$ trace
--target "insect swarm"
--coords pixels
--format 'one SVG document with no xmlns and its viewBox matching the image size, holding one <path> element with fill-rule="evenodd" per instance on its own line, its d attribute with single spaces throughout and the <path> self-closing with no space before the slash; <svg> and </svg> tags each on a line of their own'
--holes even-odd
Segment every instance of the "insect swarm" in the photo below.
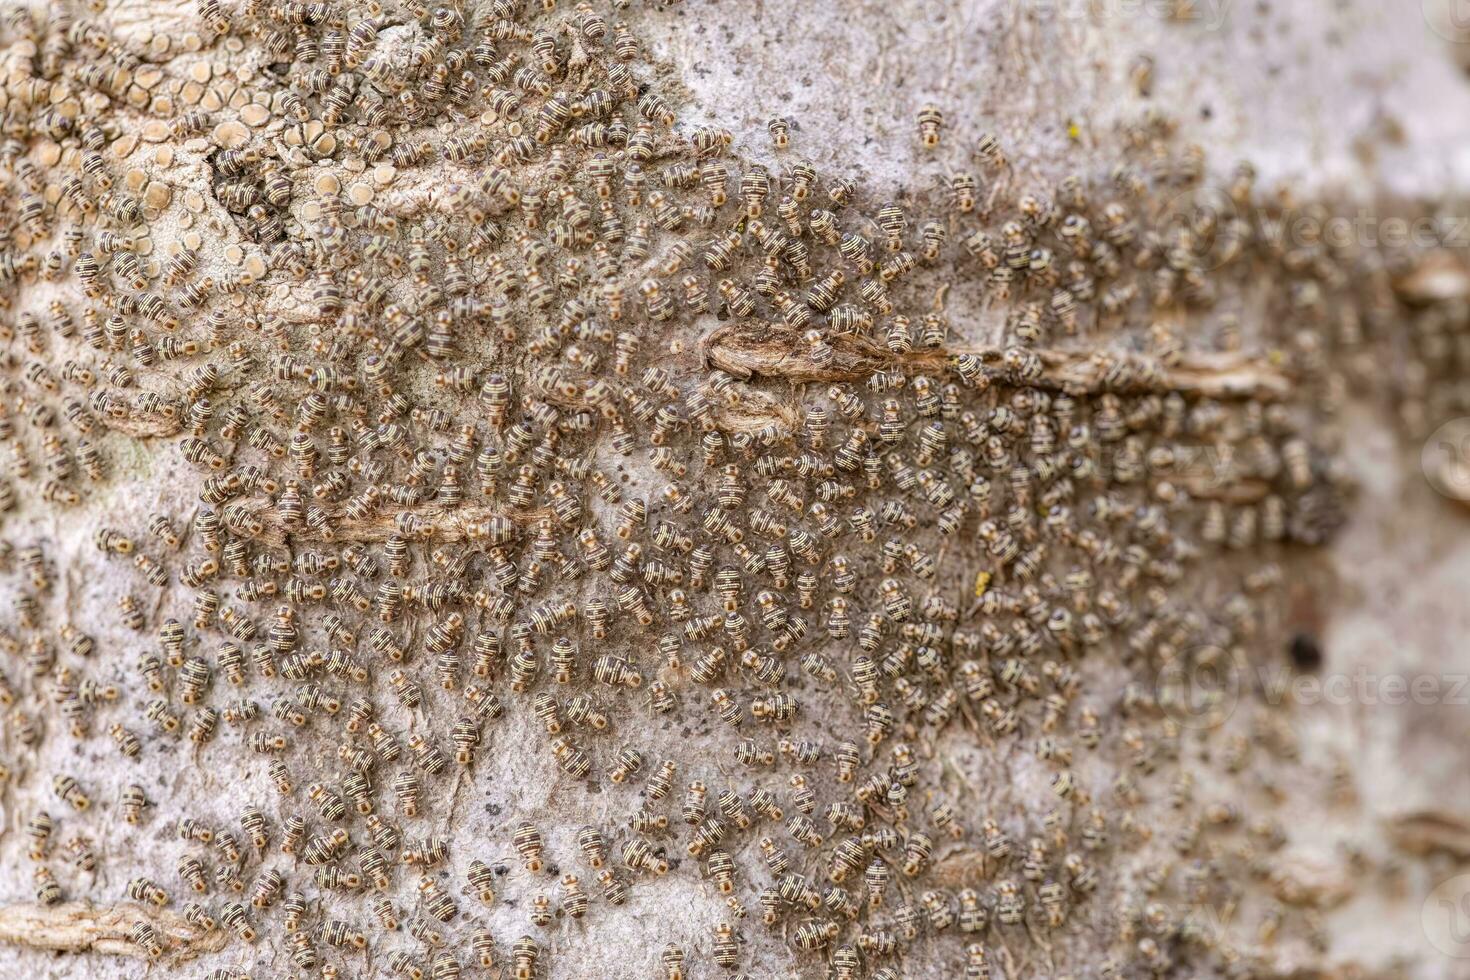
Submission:
<svg viewBox="0 0 1470 980">
<path fill-rule="evenodd" d="M 1320 241 L 1283 249 L 1249 221 L 1256 192 L 1245 168 L 1213 183 L 1201 151 L 1173 140 L 1173 122 L 1143 108 L 1052 187 L 999 124 L 923 104 L 911 124 L 938 184 L 885 197 L 844 162 L 817 163 L 797 117 L 772 118 L 763 136 L 699 124 L 643 59 L 650 23 L 617 4 L 339 5 L 201 2 L 177 38 L 135 42 L 107 14 L 9 13 L 3 39 L 12 57 L 0 183 L 15 221 L 0 243 L 3 331 L 0 504 L 0 576 L 16 611 L 2 633 L 7 782 L 26 788 L 21 826 L 37 898 L 105 902 L 202 894 L 185 918 L 285 948 L 296 969 L 351 972 L 369 953 L 399 975 L 450 979 L 475 962 L 521 977 L 585 972 L 596 952 L 556 923 L 685 902 L 705 925 L 681 935 L 661 920 L 647 969 L 679 977 L 706 965 L 806 976 L 977 975 L 1082 922 L 1118 919 L 1114 974 L 1253 961 L 1276 948 L 1243 931 L 1211 946 L 1181 912 L 1243 890 L 1287 841 L 1236 842 L 1274 809 L 1224 780 L 1261 766 L 1280 784 L 1307 780 L 1291 732 L 1267 712 L 1232 750 L 1194 759 L 1173 674 L 1263 645 L 1274 621 L 1272 576 L 1258 557 L 1321 545 L 1339 525 L 1347 491 L 1314 401 L 1346 386 L 1338 351 L 1377 352 L 1393 314 L 1419 318 L 1408 342 L 1423 365 L 1453 362 L 1458 320 L 1432 302 L 1415 314 L 1393 307 L 1400 260 L 1364 269 Z M 1208 327 L 1249 271 L 1279 305 L 1254 347 Z M 31 526 L 83 526 L 107 600 L 80 588 L 73 554 Z M 174 476 L 168 496 L 94 510 L 136 482 L 142 454 Z M 1017 776 L 1003 805 L 976 791 L 1002 757 L 1037 767 L 1039 794 Z M 175 813 L 206 775 L 240 792 L 240 810 Z M 114 800 L 124 836 L 177 829 L 165 867 L 104 829 Z M 1314 942 L 1307 903 L 1284 900 L 1271 940 Z M 1394 384 L 1411 416 L 1443 400 L 1423 369 Z M 126 926 L 139 952 L 161 957 L 176 937 L 151 919 Z M 1247 579 L 1195 591 L 1226 553 L 1252 563 Z M 100 746 L 131 770 L 120 783 L 71 762 Z M 1177 221 L 1198 195 L 1238 201 L 1236 222 L 1205 206 Z M 1203 480 L 1188 462 L 1225 445 L 1232 458 Z M 975 295 L 996 324 L 983 347 L 967 313 Z M 1052 945 L 1056 972 L 1092 970 L 1070 948 Z M 1176 863 L 1143 857 L 1145 842 L 1175 849 Z M 1149 58 L 1132 83 L 1149 92 L 1159 67 Z"/>
</svg>

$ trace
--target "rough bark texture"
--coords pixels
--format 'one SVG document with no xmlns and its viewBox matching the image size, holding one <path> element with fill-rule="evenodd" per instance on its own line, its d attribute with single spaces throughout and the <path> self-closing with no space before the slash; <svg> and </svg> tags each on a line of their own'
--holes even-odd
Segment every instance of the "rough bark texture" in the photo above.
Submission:
<svg viewBox="0 0 1470 980">
<path fill-rule="evenodd" d="M 1451 214 L 1470 178 L 1461 148 L 1470 136 L 1470 100 L 1452 43 L 1427 28 L 1438 21 L 1367 4 L 1197 6 L 1171 20 L 1150 5 L 896 2 L 832 5 L 694 1 L 621 13 L 656 58 L 650 74 L 688 121 L 729 128 L 740 159 L 774 161 L 765 121 L 790 116 L 795 148 L 824 174 L 854 178 L 866 203 L 934 201 L 950 163 L 915 146 L 912 116 L 927 101 L 946 107 L 945 146 L 971 146 L 981 131 L 999 132 L 1015 165 L 1015 184 L 1044 183 L 1104 161 L 1115 123 L 1139 110 L 1128 75 L 1140 54 L 1152 55 L 1156 80 L 1149 102 L 1179 119 L 1180 141 L 1200 141 L 1219 176 L 1239 157 L 1256 163 L 1261 186 L 1377 219 L 1436 205 Z M 1289 845 L 1263 855 L 1240 902 L 1202 903 L 1262 976 L 1470 976 L 1426 937 L 1425 896 L 1470 860 L 1470 776 L 1463 765 L 1470 715 L 1453 703 L 1391 705 L 1359 696 L 1328 704 L 1273 703 L 1269 683 L 1292 671 L 1288 644 L 1305 635 L 1320 649 L 1322 675 L 1428 676 L 1452 686 L 1466 671 L 1466 511 L 1433 491 L 1420 469 L 1421 441 L 1446 413 L 1427 407 L 1388 354 L 1414 347 L 1407 335 L 1343 361 L 1331 401 L 1303 407 L 1299 352 L 1252 344 L 1273 287 L 1245 272 L 1234 285 L 1247 345 L 1240 351 L 1189 350 L 1167 361 L 1138 342 L 1099 361 L 1084 344 L 1036 350 L 1042 369 L 1026 383 L 1081 398 L 1109 391 L 1286 403 L 1320 429 L 1351 492 L 1343 525 L 1320 550 L 1270 545 L 1222 553 L 1178 589 L 1209 596 L 1270 559 L 1287 568 L 1221 725 L 1183 731 L 1178 752 L 1197 770 L 1196 797 L 1232 801 L 1289 829 Z M 236 832 L 241 806 L 278 798 L 263 756 L 247 753 L 242 735 L 198 749 L 187 740 L 147 735 L 139 762 L 119 758 L 106 735 L 114 720 L 145 732 L 138 663 L 165 612 L 187 618 L 187 596 L 165 590 L 147 602 L 148 632 L 125 630 L 115 610 L 123 594 L 148 595 L 130 568 L 93 547 L 98 527 L 124 528 L 142 542 L 148 514 L 166 513 L 182 531 L 198 508 L 199 473 L 176 450 L 181 421 L 131 410 L 102 420 L 111 475 L 95 494 L 66 509 L 27 495 L 3 528 L 16 548 L 42 543 L 56 582 L 44 601 L 49 631 L 66 622 L 96 639 L 90 673 L 124 690 L 118 705 L 102 705 L 89 738 L 71 739 L 46 687 L 23 690 L 21 706 L 44 730 L 38 744 L 24 745 L 16 715 L 7 720 L 0 878 L 0 976 L 141 977 L 150 970 L 127 935 L 138 917 L 150 919 L 168 947 L 154 974 L 202 977 L 217 969 L 290 976 L 289 948 L 278 931 L 256 946 L 127 904 L 127 880 L 147 874 L 172 891 L 175 906 L 192 897 L 176 873 L 182 817 Z M 514 701 L 471 769 L 434 785 L 412 836 L 438 835 L 453 842 L 445 884 L 494 935 L 505 976 L 516 936 L 535 934 L 547 976 L 655 976 L 666 941 L 688 950 L 691 976 L 722 976 L 709 956 L 714 927 L 732 915 L 691 858 L 665 880 L 633 879 L 633 902 L 605 905 L 574 841 L 584 823 L 626 824 L 628 788 L 566 779 L 557 769 L 538 718 Z M 688 380 L 716 367 L 735 378 L 741 397 L 712 406 L 718 428 L 730 436 L 799 431 L 805 398 L 835 382 L 863 382 L 877 370 L 948 377 L 957 354 L 972 354 L 997 388 L 1015 386 L 1005 314 L 967 277 L 927 268 L 914 289 L 953 320 L 947 347 L 896 353 L 875 338 L 838 334 L 820 358 L 797 329 L 764 320 L 646 324 L 645 348 L 671 351 L 662 366 Z M 983 888 L 995 881 L 981 848 L 980 822 L 999 816 L 1020 850 L 1041 828 L 1054 768 L 993 736 L 966 704 L 965 717 L 917 748 L 970 831 L 963 843 L 938 839 L 924 888 Z M 1028 926 L 987 939 L 995 976 L 1093 975 L 1117 942 L 1118 910 L 1094 899 L 1049 937 Z M 648 713 L 617 718 L 620 739 L 643 749 L 645 778 L 659 759 L 679 758 L 672 822 L 688 779 L 738 778 L 733 735 L 700 703 L 669 722 Z M 206 153 L 145 160 L 146 173 L 208 198 L 199 212 L 167 211 L 153 226 L 158 248 L 192 228 L 205 232 L 204 262 L 233 270 L 227 249 L 247 242 L 241 223 L 212 197 Z M 554 862 L 576 868 L 595 905 L 586 919 L 534 930 L 525 917 L 533 894 L 558 895 L 555 879 L 522 871 L 509 831 L 521 818 L 537 821 Z M 196 59 L 179 48 L 201 20 L 194 5 L 121 0 L 90 16 L 138 50 L 175 38 L 158 62 L 184 73 Z M 329 531 L 287 526 L 271 501 L 255 499 L 256 541 L 267 547 L 379 546 L 401 527 L 393 511 L 355 518 L 329 508 Z M 467 548 L 499 517 L 529 542 L 550 508 L 408 506 L 430 547 Z M 1463 242 L 1396 269 L 1397 300 L 1453 322 L 1466 295 Z M 755 976 L 823 976 L 827 962 L 762 929 L 754 893 L 747 894 L 740 967 Z M 57 817 L 53 859 L 68 903 L 35 906 L 25 821 L 40 808 Z M 228 311 L 227 340 L 263 311 L 305 330 L 314 322 L 304 283 L 274 285 Z M 1144 805 L 1156 837 L 1107 873 L 1129 883 L 1170 861 L 1171 809 L 1161 782 Z M 1271 492 L 1268 480 L 1215 480 L 1209 458 L 1174 481 L 1191 499 L 1255 505 Z M 320 827 L 304 788 L 336 761 L 338 721 L 289 758 L 297 811 Z M 960 976 L 962 947 L 921 939 L 903 976 Z M 344 976 L 386 976 L 388 949 L 419 948 L 402 935 L 366 955 L 320 946 Z M 481 910 L 463 884 L 472 857 L 510 867 L 496 888 L 515 900 Z M 446 733 L 461 704 L 430 690 L 423 709 L 395 715 L 398 730 Z M 961 546 L 937 551 L 944 594 L 970 605 L 976 564 Z M 1119 692 L 1138 666 L 1123 654 L 1079 664 L 1084 688 Z M 1266 746 L 1241 780 L 1214 779 L 1225 739 L 1236 734 Z M 380 193 L 405 215 L 447 178 L 430 166 Z M 849 699 L 813 690 L 802 720 L 835 741 Z M 677 678 L 648 653 L 654 638 L 618 625 L 608 649 L 643 651 L 646 681 Z M 654 500 L 667 480 L 641 454 L 620 473 L 628 492 Z M 52 775 L 74 774 L 94 800 L 84 817 L 55 796 Z M 1077 777 L 1102 798 L 1114 771 L 1075 746 Z M 96 874 L 73 869 L 61 844 L 75 833 L 88 837 L 99 859 Z M 153 803 L 137 826 L 120 819 L 120 792 L 138 782 Z M 1283 938 L 1254 947 L 1264 908 L 1287 909 Z M 1182 315 L 1174 328 L 1185 340 L 1213 335 L 1219 321 Z M 376 926 L 366 897 L 339 903 L 356 927 Z M 116 124 L 138 134 L 154 114 L 119 105 Z M 360 178 L 330 159 L 301 180 Z M 42 309 L 61 284 L 35 283 L 24 308 Z M 389 704 L 388 665 L 372 661 L 374 690 Z M 259 73 L 259 60 L 219 47 L 214 56 Z M 1228 969 L 1185 957 L 1173 976 Z M 18 564 L 2 598 L 31 592 Z M 1101 380 L 1120 361 L 1132 366 L 1128 386 Z M 741 856 L 742 887 L 761 860 L 752 845 Z M 412 912 L 411 875 L 399 873 L 401 912 Z M 4 672 L 14 680 L 26 670 L 19 644 Z M 376 776 L 384 812 L 392 768 Z M 476 975 L 464 940 L 456 943 L 467 976 Z M 508 347 L 486 329 L 482 349 Z"/>
</svg>

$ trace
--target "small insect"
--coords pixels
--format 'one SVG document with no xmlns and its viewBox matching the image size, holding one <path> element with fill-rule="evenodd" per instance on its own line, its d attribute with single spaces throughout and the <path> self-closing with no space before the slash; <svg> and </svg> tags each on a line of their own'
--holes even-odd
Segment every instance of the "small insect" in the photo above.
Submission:
<svg viewBox="0 0 1470 980">
<path fill-rule="evenodd" d="M 125 822 L 132 824 L 137 824 L 144 809 L 149 805 L 149 801 L 142 787 L 135 784 L 129 784 L 123 791 L 121 802 Z"/>
<path fill-rule="evenodd" d="M 54 822 L 47 812 L 39 811 L 28 819 L 25 828 L 25 833 L 29 843 L 28 854 L 33 861 L 40 861 L 44 859 L 49 846 L 51 836 L 54 829 Z"/>
<path fill-rule="evenodd" d="M 291 814 L 284 820 L 282 841 L 279 849 L 283 854 L 294 855 L 299 852 L 305 839 L 306 827 L 305 819 L 298 814 Z"/>
<path fill-rule="evenodd" d="M 632 871 L 647 870 L 658 876 L 666 874 L 670 868 L 667 859 L 655 854 L 649 842 L 641 837 L 634 837 L 624 842 L 621 855 L 624 865 Z"/>
<path fill-rule="evenodd" d="M 1130 66 L 1129 75 L 1130 82 L 1138 95 L 1146 98 L 1151 96 L 1154 82 L 1155 62 L 1153 57 L 1145 53 L 1138 56 Z"/>
<path fill-rule="evenodd" d="M 233 929 L 241 940 L 248 943 L 254 941 L 258 934 L 250 923 L 244 906 L 237 902 L 229 902 L 224 907 L 220 917 L 222 922 Z"/>
<path fill-rule="evenodd" d="M 641 769 L 643 760 L 642 753 L 630 747 L 624 747 L 618 754 L 614 761 L 608 768 L 605 773 L 610 782 L 621 783 Z"/>
<path fill-rule="evenodd" d="M 783 117 L 774 117 L 768 123 L 767 129 L 774 147 L 779 150 L 784 150 L 790 146 L 790 121 Z"/>
<path fill-rule="evenodd" d="M 141 949 L 142 949 L 149 959 L 157 959 L 162 956 L 164 949 L 156 931 L 151 924 L 143 921 L 137 921 L 131 927 L 128 934 L 130 940 Z"/>
<path fill-rule="evenodd" d="M 1003 150 L 1001 142 L 995 134 L 986 132 L 982 134 L 976 141 L 975 150 L 976 155 L 992 169 L 1005 169 L 1008 165 L 1007 158 Z"/>
<path fill-rule="evenodd" d="M 715 935 L 712 952 L 715 963 L 723 968 L 730 969 L 737 965 L 739 960 L 739 949 L 733 928 L 727 923 L 719 923 L 715 929 Z"/>
<path fill-rule="evenodd" d="M 926 148 L 932 148 L 939 145 L 944 124 L 944 117 L 940 109 L 932 104 L 927 104 L 918 111 L 917 118 L 918 135 L 921 144 Z"/>
<path fill-rule="evenodd" d="M 56 775 L 53 780 L 53 789 L 57 796 L 70 805 L 77 811 L 86 811 L 90 805 L 90 799 L 81 789 L 76 779 L 67 775 Z"/>
<path fill-rule="evenodd" d="M 468 870 L 468 879 L 470 884 L 476 891 L 481 901 L 486 904 L 492 904 L 495 898 L 494 881 L 494 873 L 492 869 L 481 861 L 477 859 L 472 861 Z"/>
<path fill-rule="evenodd" d="M 512 842 L 522 859 L 527 871 L 536 872 L 542 868 L 541 857 L 544 845 L 540 831 L 533 825 L 525 820 L 518 824 L 512 836 Z"/>
<path fill-rule="evenodd" d="M 537 943 L 529 936 L 523 936 L 512 945 L 512 963 L 516 980 L 533 980 L 536 973 L 540 954 L 540 949 Z"/>
<path fill-rule="evenodd" d="M 321 939 L 329 945 L 338 947 L 349 946 L 360 949 L 366 947 L 366 935 L 352 928 L 350 924 L 342 920 L 334 919 L 328 919 L 323 922 L 320 931 Z"/>
<path fill-rule="evenodd" d="M 1014 880 L 1007 878 L 996 883 L 995 913 L 998 921 L 1007 925 L 1014 925 L 1021 922 L 1024 915 L 1025 903 Z"/>
<path fill-rule="evenodd" d="M 59 904 L 63 899 L 63 894 L 53 872 L 44 865 L 35 869 L 33 876 L 34 892 L 38 903 L 47 907 Z"/>
</svg>

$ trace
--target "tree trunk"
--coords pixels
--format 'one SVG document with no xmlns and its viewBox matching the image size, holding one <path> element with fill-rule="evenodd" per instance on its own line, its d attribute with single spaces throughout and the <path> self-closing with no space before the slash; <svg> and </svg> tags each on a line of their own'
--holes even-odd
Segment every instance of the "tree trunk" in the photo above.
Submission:
<svg viewBox="0 0 1470 980">
<path fill-rule="evenodd" d="M 11 442 L 0 586 L 4 609 L 0 974 L 140 977 L 151 960 L 180 976 L 456 975 L 657 977 L 680 949 L 688 975 L 813 976 L 1002 976 L 1379 976 L 1454 977 L 1470 951 L 1452 914 L 1470 892 L 1470 779 L 1463 770 L 1465 583 L 1466 243 L 1452 204 L 1465 189 L 1463 43 L 1444 10 L 1109 3 L 690 3 L 620 9 L 527 3 L 296 5 L 125 1 L 18 13 L 6 22 L 6 395 Z M 870 245 L 871 264 L 826 234 L 820 210 Z M 625 178 L 643 122 L 653 132 L 641 190 Z M 1086 215 L 1094 253 L 1070 252 L 1065 215 Z M 937 147 L 916 138 L 926 105 L 943 110 Z M 768 169 L 760 217 L 741 179 Z M 600 867 L 580 845 L 587 826 L 608 842 Z M 766 836 L 805 882 L 772 867 Z M 951 179 L 975 175 L 973 208 Z M 266 821 L 257 849 L 246 807 Z"/>
</svg>

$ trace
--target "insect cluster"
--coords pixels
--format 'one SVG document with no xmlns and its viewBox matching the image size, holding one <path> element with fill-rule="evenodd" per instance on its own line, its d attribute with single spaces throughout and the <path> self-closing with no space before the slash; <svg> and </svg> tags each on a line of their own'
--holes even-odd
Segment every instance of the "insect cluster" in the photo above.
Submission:
<svg viewBox="0 0 1470 980">
<path fill-rule="evenodd" d="M 1175 146 L 1170 120 L 1150 111 L 1122 130 L 1117 163 L 1044 183 L 1022 176 L 1000 136 L 958 140 L 935 105 L 918 112 L 914 138 L 954 166 L 934 193 L 886 203 L 800 159 L 788 120 L 772 121 L 767 165 L 737 158 L 730 131 L 680 124 L 619 4 L 202 1 L 187 35 L 128 40 L 83 9 L 12 10 L 4 27 L 2 510 L 89 514 L 108 582 L 127 582 L 96 638 L 65 614 L 66 559 L 16 516 L 2 542 L 16 610 L 3 636 L 7 779 L 51 782 L 55 805 L 22 815 L 37 900 L 132 903 L 131 941 L 150 959 L 178 956 L 149 907 L 232 937 L 199 976 L 589 976 L 602 955 L 578 930 L 685 882 L 712 907 L 711 926 L 654 949 L 622 975 L 681 977 L 765 968 L 830 978 L 1019 975 L 1046 950 L 1058 975 L 1249 974 L 1277 942 L 1324 942 L 1314 899 L 1270 876 L 1289 835 L 1264 805 L 1247 813 L 1226 787 L 1265 757 L 1292 761 L 1293 737 L 1269 712 L 1243 712 L 1198 752 L 1202 709 L 1163 678 L 1237 663 L 1262 639 L 1287 553 L 1332 534 L 1347 490 L 1314 413 L 1343 391 L 1333 355 L 1363 356 L 1393 325 L 1393 257 L 1262 236 L 1248 167 L 1213 185 L 1197 148 Z M 553 807 L 511 806 L 472 836 L 456 817 L 500 783 L 508 755 L 531 751 L 540 765 L 515 774 L 590 802 L 569 828 Z M 179 471 L 179 496 L 139 523 L 92 504 L 137 479 L 125 462 L 134 445 Z M 185 758 L 232 785 L 228 809 L 164 822 L 168 768 Z M 143 868 L 94 846 L 99 809 L 168 840 L 174 864 Z M 1230 906 L 1260 878 L 1277 883 L 1258 921 L 1222 934 L 1197 910 Z M 58 739 L 117 756 L 92 772 L 47 773 L 27 762 Z M 1458 321 L 1442 316 L 1415 343 L 1463 350 Z M 1271 282 L 1267 313 L 1231 306 L 1243 280 Z M 1015 757 L 1037 778 L 993 787 L 980 774 Z M 1105 961 L 1069 960 L 1079 938 L 1101 935 Z M 1207 567 L 1225 586 L 1194 589 Z"/>
</svg>

